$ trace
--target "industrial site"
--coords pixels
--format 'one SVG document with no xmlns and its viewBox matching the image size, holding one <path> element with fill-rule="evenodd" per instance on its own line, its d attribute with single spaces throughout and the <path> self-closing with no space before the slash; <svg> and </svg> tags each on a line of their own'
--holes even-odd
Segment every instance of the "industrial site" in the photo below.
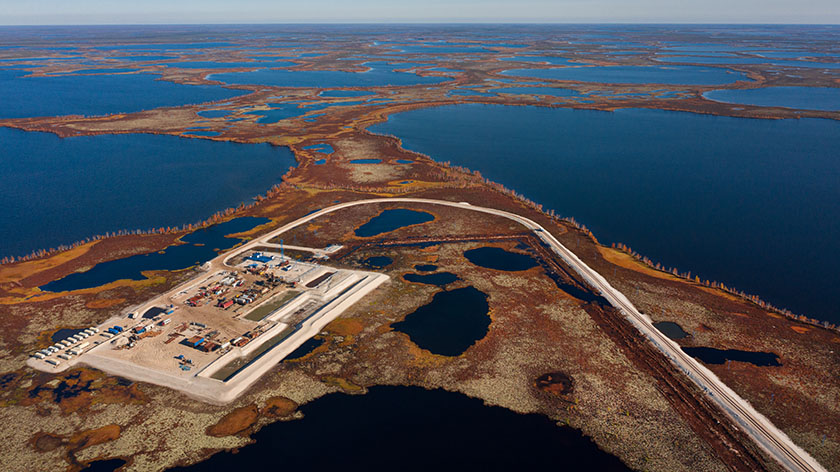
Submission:
<svg viewBox="0 0 840 472">
<path fill-rule="evenodd" d="M 232 254 L 223 255 L 203 265 L 200 275 L 165 294 L 108 320 L 99 326 L 91 327 L 32 354 L 28 362 L 33 368 L 51 372 L 63 371 L 82 363 L 121 377 L 163 385 L 209 402 L 227 402 L 234 399 L 263 374 L 317 333 L 328 323 L 387 279 L 384 274 L 332 268 L 314 262 L 326 259 L 338 247 L 308 251 L 316 254 L 307 261 L 296 260 L 284 255 L 282 246 L 275 252 L 250 250 L 251 244 Z"/>
</svg>

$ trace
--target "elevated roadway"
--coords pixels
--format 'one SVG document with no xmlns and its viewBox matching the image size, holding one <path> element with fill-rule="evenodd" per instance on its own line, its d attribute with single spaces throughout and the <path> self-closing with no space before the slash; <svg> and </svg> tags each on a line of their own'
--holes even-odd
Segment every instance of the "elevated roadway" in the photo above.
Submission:
<svg viewBox="0 0 840 472">
<path fill-rule="evenodd" d="M 469 203 L 417 198 L 395 197 L 360 200 L 337 204 L 310 214 L 249 242 L 212 262 L 221 261 L 221 266 L 226 266 L 228 260 L 237 255 L 257 247 L 267 245 L 268 241 L 296 227 L 330 213 L 355 206 L 390 203 L 408 203 L 438 205 L 495 215 L 515 221 L 532 231 L 556 254 L 614 307 L 618 310 L 665 356 L 683 372 L 749 436 L 772 457 L 789 470 L 809 472 L 826 471 L 823 467 L 805 451 L 791 441 L 789 437 L 773 425 L 771 421 L 758 412 L 746 401 L 727 386 L 708 369 L 693 358 L 684 353 L 680 347 L 654 327 L 650 318 L 638 311 L 624 294 L 610 285 L 605 278 L 585 264 L 544 228 L 532 220 L 511 212 L 478 206 Z"/>
</svg>

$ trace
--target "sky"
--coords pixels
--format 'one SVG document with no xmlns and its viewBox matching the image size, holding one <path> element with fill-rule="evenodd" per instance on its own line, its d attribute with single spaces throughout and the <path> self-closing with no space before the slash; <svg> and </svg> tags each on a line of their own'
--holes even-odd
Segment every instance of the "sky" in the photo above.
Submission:
<svg viewBox="0 0 840 472">
<path fill-rule="evenodd" d="M 219 23 L 295 23 L 414 22 L 421 23 L 453 22 L 632 23 L 803 23 L 840 24 L 840 0 L 506 0 L 228 0 L 0 0 L 0 25 L 104 24 L 196 24 Z"/>
</svg>

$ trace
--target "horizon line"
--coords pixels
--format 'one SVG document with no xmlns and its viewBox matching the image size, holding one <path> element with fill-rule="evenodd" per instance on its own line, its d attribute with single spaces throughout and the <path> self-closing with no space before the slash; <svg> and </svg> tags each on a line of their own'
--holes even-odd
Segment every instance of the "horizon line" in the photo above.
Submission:
<svg viewBox="0 0 840 472">
<path fill-rule="evenodd" d="M 666 26 L 683 25 L 690 26 L 840 26 L 840 23 L 786 22 L 782 23 L 748 22 L 702 22 L 680 21 L 667 22 L 659 21 L 638 21 L 634 22 L 622 21 L 517 21 L 416 21 L 405 20 L 393 21 L 329 21 L 301 20 L 297 21 L 271 22 L 189 23 L 174 22 L 170 23 L 5 23 L 0 23 L 0 27 L 80 27 L 103 26 L 271 26 L 294 25 L 637 25 L 655 26 L 659 25 Z"/>
</svg>

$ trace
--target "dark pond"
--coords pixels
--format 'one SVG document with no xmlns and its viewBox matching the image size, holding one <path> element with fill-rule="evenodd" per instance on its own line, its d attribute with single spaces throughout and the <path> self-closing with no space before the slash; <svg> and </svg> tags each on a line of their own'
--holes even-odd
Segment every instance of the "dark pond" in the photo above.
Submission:
<svg viewBox="0 0 840 472">
<path fill-rule="evenodd" d="M 189 233 L 181 238 L 186 244 L 170 246 L 161 252 L 137 255 L 101 263 L 84 272 L 74 273 L 40 287 L 41 290 L 56 292 L 75 290 L 100 286 L 120 279 L 141 280 L 146 278 L 141 272 L 149 270 L 179 270 L 205 262 L 217 256 L 217 251 L 231 248 L 241 240 L 224 236 L 245 231 L 270 221 L 266 218 L 248 217 L 241 217 Z"/>
<path fill-rule="evenodd" d="M 682 351 L 706 364 L 723 364 L 729 360 L 739 362 L 744 362 L 759 366 L 781 366 L 778 355 L 768 352 L 758 352 L 738 350 L 724 350 L 706 347 L 682 347 Z"/>
<path fill-rule="evenodd" d="M 85 468 L 81 469 L 81 472 L 113 472 L 115 471 L 127 463 L 124 459 L 115 458 L 117 459 L 110 459 L 93 461 L 87 464 Z"/>
<path fill-rule="evenodd" d="M 430 264 L 418 264 L 414 266 L 414 269 L 421 272 L 432 272 L 436 270 L 437 270 L 438 266 Z"/>
<path fill-rule="evenodd" d="M 351 164 L 377 164 L 382 162 L 382 160 L 380 159 L 355 159 L 350 161 Z"/>
<path fill-rule="evenodd" d="M 430 303 L 420 307 L 412 313 L 406 316 L 404 320 L 391 325 L 394 330 L 405 333 L 418 346 L 435 354 L 447 356 L 457 356 L 464 352 L 477 341 L 483 338 L 487 333 L 491 320 L 488 314 L 489 307 L 486 294 L 471 286 L 458 289 L 436 293 Z"/>
<path fill-rule="evenodd" d="M 384 268 L 393 263 L 393 259 L 389 257 L 385 256 L 372 256 L 362 261 L 362 264 L 367 267 L 374 269 L 380 269 Z"/>
<path fill-rule="evenodd" d="M 324 343 L 324 339 L 311 338 L 306 341 L 300 346 L 287 356 L 284 359 L 284 361 L 289 360 L 294 360 L 299 359 L 307 355 L 319 347 Z"/>
<path fill-rule="evenodd" d="M 665 321 L 661 322 L 657 322 L 653 323 L 654 327 L 671 339 L 674 340 L 682 339 L 690 335 L 686 332 L 685 332 L 681 326 L 674 322 Z"/>
<path fill-rule="evenodd" d="M 55 343 L 77 334 L 81 332 L 86 328 L 73 329 L 67 328 L 57 330 L 57 331 L 51 335 L 51 342 Z"/>
<path fill-rule="evenodd" d="M 243 95 L 246 91 L 229 89 L 213 85 L 185 85 L 159 80 L 159 75 L 147 74 L 85 75 L 71 75 L 48 77 L 22 77 L 29 72 L 14 70 L 0 70 L 0 118 L 18 118 L 77 114 L 88 115 L 102 115 L 126 112 L 134 112 L 166 106 L 179 106 L 221 100 Z"/>
<path fill-rule="evenodd" d="M 510 252 L 498 247 L 483 247 L 465 251 L 464 256 L 472 263 L 481 267 L 505 271 L 521 271 L 535 267 L 539 264 L 532 256 L 525 254 Z"/>
<path fill-rule="evenodd" d="M 389 209 L 384 211 L 355 230 L 355 235 L 361 237 L 370 237 L 395 230 L 404 227 L 412 225 L 425 223 L 434 220 L 434 216 L 427 212 L 404 209 Z"/>
<path fill-rule="evenodd" d="M 236 206 L 280 182 L 282 176 L 295 161 L 290 149 L 266 144 L 241 144 L 146 134 L 108 135 L 60 139 L 55 134 L 0 128 L 0 169 L 0 208 L 4 208 L 0 226 L 0 257 L 10 255 L 19 256 L 36 249 L 54 247 L 112 231 L 172 226 L 203 220 L 217 211 Z"/>
<path fill-rule="evenodd" d="M 301 407 L 304 419 L 270 424 L 253 435 L 255 442 L 239 449 L 237 453 L 221 452 L 194 466 L 169 470 L 194 472 L 262 468 L 282 450 L 283 468 L 309 470 L 317 463 L 316 469 L 429 471 L 439 469 L 465 468 L 471 470 L 556 470 L 559 460 L 567 470 L 624 471 L 630 470 L 614 456 L 604 452 L 577 430 L 567 427 L 559 427 L 552 421 L 540 415 L 521 415 L 500 407 L 486 406 L 481 400 L 442 390 L 426 390 L 416 387 L 376 386 L 363 395 L 330 394 Z M 324 431 L 333 431 L 338 424 L 347 426 L 353 432 L 330 444 L 328 453 L 323 452 Z"/>
<path fill-rule="evenodd" d="M 836 292 L 836 269 L 840 264 L 840 161 L 835 150 L 840 149 L 840 123 L 828 119 L 756 120 L 654 110 L 625 109 L 614 112 L 464 104 L 391 114 L 387 122 L 370 127 L 371 131 L 400 137 L 405 148 L 479 171 L 487 178 L 497 181 L 556 211 L 586 224 L 602 243 L 622 242 L 654 260 L 761 296 L 773 304 L 831 322 L 840 322 L 840 310 L 834 297 L 824 295 Z M 513 157 L 528 155 L 527 161 Z"/>
<path fill-rule="evenodd" d="M 406 281 L 439 286 L 444 286 L 459 280 L 458 276 L 449 272 L 439 272 L 441 273 L 423 274 L 405 274 L 403 277 Z"/>
</svg>

